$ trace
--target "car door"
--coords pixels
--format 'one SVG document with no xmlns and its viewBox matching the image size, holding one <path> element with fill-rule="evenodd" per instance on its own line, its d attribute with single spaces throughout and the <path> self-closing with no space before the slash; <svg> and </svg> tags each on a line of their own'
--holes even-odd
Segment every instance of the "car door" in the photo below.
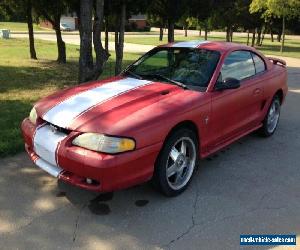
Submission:
<svg viewBox="0 0 300 250">
<path fill-rule="evenodd" d="M 258 114 L 262 107 L 263 97 L 263 86 L 257 74 L 252 54 L 252 52 L 244 50 L 238 50 L 230 53 L 225 59 L 222 66 L 218 80 L 218 84 L 222 84 L 222 81 L 227 78 L 234 78 L 240 80 L 240 87 L 236 89 L 230 89 L 219 91 L 215 89 L 212 93 L 211 132 L 214 140 L 211 146 L 215 147 L 219 144 L 225 143 L 224 141 L 232 139 L 253 127 L 257 124 Z"/>
</svg>

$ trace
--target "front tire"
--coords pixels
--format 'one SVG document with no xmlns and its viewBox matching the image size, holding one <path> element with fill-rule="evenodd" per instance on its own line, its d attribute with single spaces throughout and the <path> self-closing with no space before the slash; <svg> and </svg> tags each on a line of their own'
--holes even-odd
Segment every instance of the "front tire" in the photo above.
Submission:
<svg viewBox="0 0 300 250">
<path fill-rule="evenodd" d="M 186 128 L 182 128 L 174 132 L 169 136 L 164 145 L 159 155 L 155 164 L 155 169 L 153 179 L 155 186 L 159 188 L 162 193 L 167 196 L 174 196 L 178 195 L 184 191 L 187 187 L 190 182 L 195 168 L 198 161 L 198 142 L 197 135 L 192 131 Z"/>
<path fill-rule="evenodd" d="M 277 127 L 279 121 L 281 104 L 280 99 L 278 95 L 275 95 L 273 99 L 269 108 L 266 116 L 263 122 L 263 125 L 259 131 L 262 136 L 267 137 L 273 135 Z"/>
</svg>

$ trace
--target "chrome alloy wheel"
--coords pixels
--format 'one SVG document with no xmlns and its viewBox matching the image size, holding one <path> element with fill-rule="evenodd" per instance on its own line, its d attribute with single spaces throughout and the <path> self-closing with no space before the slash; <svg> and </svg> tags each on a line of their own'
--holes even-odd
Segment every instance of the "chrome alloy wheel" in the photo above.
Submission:
<svg viewBox="0 0 300 250">
<path fill-rule="evenodd" d="M 192 175 L 195 166 L 196 160 L 196 147 L 194 143 L 189 137 L 183 137 L 177 140 L 171 149 L 167 162 L 166 171 L 166 175 L 169 186 L 174 190 L 178 190 L 185 186 L 190 179 Z"/>
<path fill-rule="evenodd" d="M 278 99 L 274 99 L 273 103 L 272 103 L 268 113 L 267 122 L 267 129 L 269 133 L 273 133 L 277 126 L 279 120 L 280 112 L 280 103 Z"/>
</svg>

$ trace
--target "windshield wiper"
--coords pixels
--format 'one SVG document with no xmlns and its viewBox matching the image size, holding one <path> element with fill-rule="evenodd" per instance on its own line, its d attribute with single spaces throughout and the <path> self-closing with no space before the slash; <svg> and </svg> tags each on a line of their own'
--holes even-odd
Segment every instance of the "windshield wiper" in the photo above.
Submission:
<svg viewBox="0 0 300 250">
<path fill-rule="evenodd" d="M 188 89 L 187 85 L 186 85 L 182 83 L 171 79 L 162 75 L 158 74 L 148 74 L 146 75 L 141 75 L 144 77 L 151 77 L 158 78 L 163 80 L 174 84 L 184 89 Z"/>
<path fill-rule="evenodd" d="M 128 70 L 123 73 L 128 74 L 136 78 L 141 80 L 142 78 L 143 80 L 142 76 L 139 75 L 129 70 Z"/>
</svg>

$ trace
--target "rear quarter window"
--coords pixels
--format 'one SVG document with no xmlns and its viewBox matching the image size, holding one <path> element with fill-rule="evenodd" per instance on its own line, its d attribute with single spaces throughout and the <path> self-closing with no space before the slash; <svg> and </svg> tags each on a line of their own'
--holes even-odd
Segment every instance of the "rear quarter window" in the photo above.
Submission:
<svg viewBox="0 0 300 250">
<path fill-rule="evenodd" d="M 252 55 L 255 67 L 256 73 L 257 74 L 265 71 L 266 69 L 265 63 L 262 58 L 260 58 L 257 54 L 253 53 L 252 54 Z"/>
</svg>

